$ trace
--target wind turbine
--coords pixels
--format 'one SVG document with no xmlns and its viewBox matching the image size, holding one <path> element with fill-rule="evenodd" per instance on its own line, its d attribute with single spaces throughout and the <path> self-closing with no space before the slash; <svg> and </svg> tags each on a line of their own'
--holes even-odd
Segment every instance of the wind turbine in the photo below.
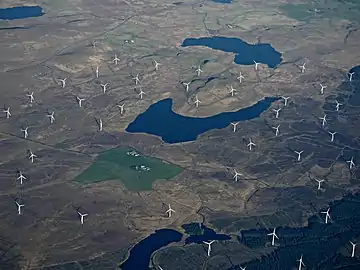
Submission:
<svg viewBox="0 0 360 270">
<path fill-rule="evenodd" d="M 15 202 L 17 206 L 18 211 L 18 215 L 21 215 L 21 207 L 26 206 L 23 204 L 19 204 L 16 200 Z"/>
<path fill-rule="evenodd" d="M 339 103 L 337 100 L 335 100 L 336 104 L 336 111 L 339 111 L 340 106 L 344 104 Z"/>
<path fill-rule="evenodd" d="M 87 212 L 86 214 L 82 214 L 81 212 L 77 211 L 78 214 L 80 218 L 80 222 L 83 226 L 84 222 L 84 217 L 88 216 Z"/>
<path fill-rule="evenodd" d="M 167 211 L 165 212 L 167 213 L 169 218 L 171 218 L 172 214 L 172 212 L 175 213 L 175 210 L 172 209 L 169 203 L 168 207 L 169 207 Z"/>
<path fill-rule="evenodd" d="M 239 83 L 242 83 L 242 79 L 244 79 L 244 77 L 240 71 L 239 73 L 239 77 L 238 75 L 237 80 L 239 80 Z"/>
<path fill-rule="evenodd" d="M 291 97 L 286 97 L 282 96 L 282 98 L 284 101 L 284 106 L 287 106 L 288 101 L 290 98 Z"/>
<path fill-rule="evenodd" d="M 198 98 L 197 94 L 195 97 L 196 98 L 194 102 L 196 106 L 197 108 L 201 102 Z"/>
<path fill-rule="evenodd" d="M 28 97 L 30 98 L 30 103 L 33 103 L 34 99 L 34 92 L 30 92 L 32 93 L 28 93 L 27 96 Z"/>
<path fill-rule="evenodd" d="M 303 151 L 293 151 L 297 154 L 298 154 L 297 162 L 298 161 L 302 160 L 301 159 L 301 153 L 302 155 Z"/>
<path fill-rule="evenodd" d="M 301 73 L 304 73 L 306 69 L 305 67 L 306 63 L 304 63 L 301 67 L 300 65 L 301 71 Z"/>
<path fill-rule="evenodd" d="M 242 176 L 242 174 L 236 171 L 238 170 L 234 169 L 234 173 L 233 180 L 234 178 L 236 183 L 238 180 L 238 176 Z"/>
<path fill-rule="evenodd" d="M 86 100 L 83 98 L 81 98 L 77 96 L 76 98 L 78 102 L 79 107 L 82 107 L 82 101 Z"/>
<path fill-rule="evenodd" d="M 55 120 L 54 113 L 54 112 L 50 113 L 49 114 L 48 112 L 47 117 L 49 117 L 51 125 Z"/>
<path fill-rule="evenodd" d="M 28 179 L 23 175 L 21 171 L 19 171 L 19 175 L 17 179 L 17 180 L 21 180 L 20 181 L 21 186 L 23 184 L 23 180 L 24 180 Z"/>
<path fill-rule="evenodd" d="M 322 179 L 321 180 L 315 179 L 317 181 L 318 185 L 318 186 L 317 190 L 321 190 L 321 183 L 325 181 Z"/>
<path fill-rule="evenodd" d="M 143 88 L 140 88 L 140 93 L 137 95 L 141 97 L 139 98 L 142 99 L 144 94 L 146 93 L 141 89 Z"/>
<path fill-rule="evenodd" d="M 240 268 L 240 270 L 246 270 L 246 265 L 245 267 L 239 266 Z"/>
<path fill-rule="evenodd" d="M 255 70 L 259 70 L 258 69 L 259 62 L 258 64 L 254 59 L 253 61 L 255 65 Z"/>
<path fill-rule="evenodd" d="M 246 145 L 248 146 L 250 151 L 252 150 L 252 146 L 256 146 L 257 145 L 253 142 L 252 141 L 250 137 L 249 139 L 249 143 Z"/>
<path fill-rule="evenodd" d="M 31 150 L 29 148 L 29 155 L 28 159 L 31 160 L 31 163 L 34 163 L 34 158 L 38 157 L 34 154 L 33 154 Z"/>
<path fill-rule="evenodd" d="M 336 134 L 338 133 L 336 132 L 328 132 L 331 136 L 331 142 L 335 141 L 334 140 L 335 133 Z"/>
<path fill-rule="evenodd" d="M 352 253 L 351 257 L 354 257 L 355 255 L 355 249 L 357 244 L 352 242 L 353 241 L 349 241 L 352 246 Z"/>
<path fill-rule="evenodd" d="M 232 122 L 231 124 L 233 127 L 233 132 L 236 132 L 236 128 L 239 123 L 240 122 Z"/>
<path fill-rule="evenodd" d="M 355 164 L 353 160 L 353 157 L 350 157 L 352 158 L 348 161 L 346 162 L 349 163 L 349 167 L 350 171 L 354 166 L 355 168 Z"/>
<path fill-rule="evenodd" d="M 103 129 L 103 124 L 102 119 L 98 119 L 98 123 L 99 131 L 102 131 Z"/>
<path fill-rule="evenodd" d="M 24 132 L 24 138 L 27 139 L 28 135 L 28 127 L 24 128 L 26 129 L 21 128 L 21 131 Z"/>
<path fill-rule="evenodd" d="M 268 236 L 272 236 L 272 242 L 271 243 L 273 247 L 275 244 L 275 238 L 279 239 L 277 235 L 276 234 L 276 228 L 274 228 L 272 233 L 267 234 Z"/>
<path fill-rule="evenodd" d="M 354 74 L 356 73 L 354 72 L 349 73 L 351 72 L 348 73 L 349 79 L 350 83 L 351 82 Z"/>
<path fill-rule="evenodd" d="M 120 114 L 123 114 L 124 112 L 124 105 L 126 104 L 121 104 L 123 105 L 117 105 L 117 106 L 120 110 Z"/>
<path fill-rule="evenodd" d="M 11 117 L 10 107 L 8 107 L 5 111 L 5 108 L 3 112 L 6 113 L 6 117 L 7 119 Z"/>
<path fill-rule="evenodd" d="M 326 116 L 328 115 L 324 114 L 324 116 L 318 119 L 322 120 L 322 125 L 324 128 L 325 124 L 326 122 L 327 124 Z"/>
<path fill-rule="evenodd" d="M 187 93 L 189 90 L 189 86 L 191 83 L 192 82 L 187 82 L 186 84 L 184 81 L 183 85 L 185 86 L 186 90 Z"/>
<path fill-rule="evenodd" d="M 136 86 L 139 82 L 140 84 L 139 74 L 137 74 L 134 78 L 133 76 L 133 80 L 135 80 L 135 81 Z"/>
<path fill-rule="evenodd" d="M 115 54 L 113 61 L 113 63 L 114 61 L 116 65 L 118 65 L 118 61 L 120 61 L 120 60 L 117 56 L 117 54 Z"/>
<path fill-rule="evenodd" d="M 275 136 L 278 136 L 279 132 L 280 123 L 279 125 L 275 127 L 271 127 L 275 130 Z"/>
<path fill-rule="evenodd" d="M 196 71 L 197 72 L 197 76 L 200 76 L 201 74 L 201 72 L 203 72 L 200 67 L 200 65 L 199 65 Z"/>
<path fill-rule="evenodd" d="M 209 258 L 211 251 L 211 244 L 215 242 L 215 240 L 213 240 L 209 242 L 203 241 L 204 244 L 208 245 L 208 248 L 207 255 Z"/>
<path fill-rule="evenodd" d="M 302 254 L 299 260 L 296 260 L 300 263 L 299 264 L 298 270 L 301 270 L 303 265 L 305 268 L 305 264 L 303 262 L 303 256 Z"/>
<path fill-rule="evenodd" d="M 155 60 L 154 61 L 155 70 L 158 71 L 159 67 L 161 64 Z"/>
<path fill-rule="evenodd" d="M 100 84 L 101 88 L 102 86 L 103 92 L 105 94 L 107 90 L 107 85 L 108 87 L 109 83 L 104 83 L 106 84 Z"/>
<path fill-rule="evenodd" d="M 96 78 L 100 77 L 99 76 L 99 66 L 97 66 L 95 72 Z"/>
<path fill-rule="evenodd" d="M 330 215 L 329 214 L 330 208 L 328 208 L 327 211 L 323 211 L 320 213 L 325 214 L 326 214 L 325 219 L 325 224 L 329 223 L 328 222 L 328 219 L 330 219 Z"/>
<path fill-rule="evenodd" d="M 276 112 L 276 114 L 275 118 L 278 118 L 279 117 L 279 113 L 281 110 L 281 108 L 277 108 L 279 109 L 273 109 L 274 112 Z"/>
<path fill-rule="evenodd" d="M 92 43 L 93 49 L 96 49 L 96 43 L 98 43 L 95 39 Z"/>
<path fill-rule="evenodd" d="M 231 94 L 231 96 L 235 96 L 234 95 L 236 91 L 236 88 L 235 90 L 231 84 L 230 91 L 229 91 Z"/>
<path fill-rule="evenodd" d="M 324 89 L 328 86 L 325 86 L 320 83 L 321 88 L 320 91 L 321 95 L 325 94 L 324 93 Z"/>
<path fill-rule="evenodd" d="M 63 88 L 65 88 L 66 84 L 66 82 L 67 78 L 63 78 L 65 79 L 59 79 L 60 83 L 61 81 L 62 87 Z"/>
</svg>

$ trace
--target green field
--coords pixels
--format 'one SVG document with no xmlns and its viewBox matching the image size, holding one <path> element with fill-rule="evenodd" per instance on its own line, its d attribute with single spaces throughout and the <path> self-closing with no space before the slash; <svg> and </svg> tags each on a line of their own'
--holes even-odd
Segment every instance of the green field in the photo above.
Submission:
<svg viewBox="0 0 360 270">
<path fill-rule="evenodd" d="M 118 180 L 122 182 L 127 189 L 134 191 L 140 191 L 151 190 L 153 182 L 158 179 L 169 180 L 173 178 L 181 172 L 182 168 L 155 158 L 143 156 L 140 152 L 135 151 L 140 155 L 138 156 L 132 156 L 127 153 L 135 150 L 128 148 L 117 148 L 102 153 L 98 156 L 93 164 L 73 180 L 79 183 L 86 184 L 100 182 L 110 180 Z M 147 171 L 138 168 L 142 165 L 151 169 Z"/>
</svg>

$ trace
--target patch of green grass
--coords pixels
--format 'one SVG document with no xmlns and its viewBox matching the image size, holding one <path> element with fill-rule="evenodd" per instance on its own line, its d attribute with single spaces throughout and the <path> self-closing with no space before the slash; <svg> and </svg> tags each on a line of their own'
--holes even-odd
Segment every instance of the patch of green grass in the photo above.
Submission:
<svg viewBox="0 0 360 270">
<path fill-rule="evenodd" d="M 128 148 L 116 148 L 100 154 L 92 165 L 82 173 L 75 178 L 74 181 L 85 184 L 100 182 L 110 180 L 118 180 L 122 182 L 127 189 L 134 191 L 140 191 L 151 190 L 153 182 L 158 179 L 169 180 L 173 178 L 181 172 L 183 169 L 173 164 L 168 163 L 156 158 L 145 156 L 138 152 L 139 156 L 132 156 L 127 153 L 135 150 Z M 151 169 L 148 171 L 140 170 L 138 166 L 143 165 Z"/>
</svg>

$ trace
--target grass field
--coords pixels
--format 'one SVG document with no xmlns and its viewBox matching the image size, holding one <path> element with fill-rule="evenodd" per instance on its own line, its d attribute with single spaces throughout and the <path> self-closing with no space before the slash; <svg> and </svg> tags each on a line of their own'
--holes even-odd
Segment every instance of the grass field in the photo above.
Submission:
<svg viewBox="0 0 360 270">
<path fill-rule="evenodd" d="M 179 174 L 182 170 L 182 168 L 155 158 L 143 156 L 142 154 L 138 152 L 139 156 L 128 155 L 127 153 L 135 150 L 128 148 L 116 148 L 100 154 L 92 165 L 73 180 L 79 183 L 86 184 L 110 180 L 120 180 L 128 190 L 139 191 L 151 190 L 153 182 L 159 179 L 168 180 Z M 136 166 L 143 165 L 151 169 L 148 171 L 137 170 Z"/>
</svg>

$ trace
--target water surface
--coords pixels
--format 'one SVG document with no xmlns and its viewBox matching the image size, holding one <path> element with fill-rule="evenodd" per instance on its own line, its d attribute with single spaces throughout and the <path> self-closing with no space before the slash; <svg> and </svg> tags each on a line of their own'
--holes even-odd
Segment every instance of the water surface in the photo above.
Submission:
<svg viewBox="0 0 360 270">
<path fill-rule="evenodd" d="M 161 248 L 162 247 L 166 246 L 171 243 L 176 242 L 180 242 L 182 237 L 181 233 L 177 231 L 169 229 L 161 229 L 156 231 L 152 234 L 139 242 L 130 250 L 130 254 L 126 261 L 119 267 L 123 270 L 148 270 L 148 268 L 152 253 Z"/>
<path fill-rule="evenodd" d="M 196 140 L 199 135 L 213 129 L 221 129 L 229 126 L 231 122 L 249 120 L 259 117 L 261 113 L 268 109 L 274 101 L 278 100 L 280 98 L 272 97 L 266 97 L 250 107 L 240 109 L 239 111 L 221 113 L 216 115 L 202 118 L 184 116 L 176 113 L 172 109 L 172 99 L 168 98 L 157 102 L 149 107 L 145 112 L 141 114 L 131 123 L 127 126 L 126 131 L 132 133 L 144 133 L 159 136 L 167 143 L 176 143 Z M 161 121 L 159 121 L 159 117 L 161 117 Z"/>
<path fill-rule="evenodd" d="M 27 18 L 32 17 L 38 17 L 43 15 L 42 8 L 39 6 L 17 6 L 19 7 L 4 8 L 0 8 L 0 19 L 3 20 L 10 20 Z"/>
<path fill-rule="evenodd" d="M 268 67 L 273 68 L 280 64 L 282 60 L 281 53 L 275 50 L 271 45 L 267 43 L 251 44 L 245 42 L 238 38 L 218 36 L 211 36 L 213 37 L 186 38 L 183 42 L 181 46 L 183 47 L 196 46 L 203 46 L 217 50 L 233 53 L 235 54 L 234 63 L 242 65 L 254 65 L 254 61 L 264 64 L 268 65 Z"/>
</svg>

